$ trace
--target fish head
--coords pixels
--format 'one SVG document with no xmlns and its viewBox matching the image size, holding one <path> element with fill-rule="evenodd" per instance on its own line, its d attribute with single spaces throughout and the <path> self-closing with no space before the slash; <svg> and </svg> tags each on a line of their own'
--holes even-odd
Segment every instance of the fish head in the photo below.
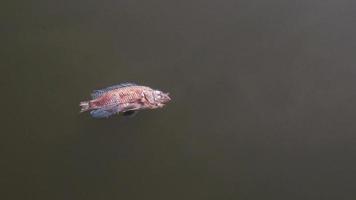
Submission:
<svg viewBox="0 0 356 200">
<path fill-rule="evenodd" d="M 153 93 L 153 97 L 155 102 L 155 104 L 156 102 L 159 107 L 162 107 L 172 99 L 169 97 L 169 93 L 165 93 L 161 91 L 157 90 L 154 90 Z"/>
</svg>

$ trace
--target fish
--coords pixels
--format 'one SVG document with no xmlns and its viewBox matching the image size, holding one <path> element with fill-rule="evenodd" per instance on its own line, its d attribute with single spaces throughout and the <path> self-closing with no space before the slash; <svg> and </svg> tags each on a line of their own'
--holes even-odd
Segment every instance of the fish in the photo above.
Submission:
<svg viewBox="0 0 356 200">
<path fill-rule="evenodd" d="M 133 83 L 123 83 L 115 85 L 109 87 L 97 90 L 94 90 L 91 94 L 92 100 L 83 101 L 79 104 L 81 108 L 80 113 L 90 111 L 90 115 L 94 118 L 107 118 L 113 115 L 121 113 L 125 116 L 132 116 L 141 110 L 163 108 L 171 99 L 168 93 L 163 92 L 159 90 L 153 89 L 147 86 L 140 85 Z"/>
</svg>

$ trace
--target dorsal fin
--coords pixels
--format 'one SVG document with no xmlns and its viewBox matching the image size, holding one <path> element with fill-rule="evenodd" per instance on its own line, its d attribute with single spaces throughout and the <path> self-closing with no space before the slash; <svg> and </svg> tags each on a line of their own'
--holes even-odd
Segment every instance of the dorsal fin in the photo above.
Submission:
<svg viewBox="0 0 356 200">
<path fill-rule="evenodd" d="M 101 96 L 105 93 L 112 90 L 120 88 L 132 86 L 136 86 L 138 84 L 132 83 L 123 83 L 115 85 L 109 87 L 97 90 L 94 90 L 91 94 L 92 98 L 95 99 Z"/>
</svg>

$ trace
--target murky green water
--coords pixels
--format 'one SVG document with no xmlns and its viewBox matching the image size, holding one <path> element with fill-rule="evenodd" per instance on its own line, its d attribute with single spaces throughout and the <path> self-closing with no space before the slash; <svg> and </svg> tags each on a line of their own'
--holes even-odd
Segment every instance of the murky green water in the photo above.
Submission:
<svg viewBox="0 0 356 200">
<path fill-rule="evenodd" d="M 1 25 L 1 87 L 2 91 L 1 172 L 1 199 L 67 200 L 72 199 L 156 199 L 193 199 L 351 199 L 355 198 L 356 112 L 355 3 L 351 1 L 228 1 L 89 1 L 75 0 L 71 1 L 33 1 L 8 3 L 0 8 L 3 21 Z M 79 114 L 79 101 L 87 99 L 92 90 L 127 81 L 135 82 L 170 92 L 173 100 L 165 109 L 141 112 L 133 118 L 114 117 L 106 120 L 94 120 L 87 114 Z"/>
</svg>

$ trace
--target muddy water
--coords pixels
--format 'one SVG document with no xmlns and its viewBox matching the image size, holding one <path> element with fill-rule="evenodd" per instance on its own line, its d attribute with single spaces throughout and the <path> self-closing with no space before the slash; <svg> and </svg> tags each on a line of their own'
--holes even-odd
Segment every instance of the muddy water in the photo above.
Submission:
<svg viewBox="0 0 356 200">
<path fill-rule="evenodd" d="M 227 0 L 219 1 L 91 1 L 76 0 L 72 1 L 42 1 L 12 2 L 0 8 L 3 21 L 1 25 L 2 44 L 1 75 L 2 100 L 1 165 L 2 199 L 178 199 L 351 199 L 355 198 L 356 114 L 356 59 L 354 54 L 356 46 L 355 3 L 348 1 L 231 1 Z M 88 98 L 92 90 L 127 81 L 135 82 L 170 92 L 173 100 L 165 109 L 141 112 L 133 118 L 114 117 L 106 120 L 95 120 L 86 114 L 79 114 L 78 102 Z"/>
</svg>

